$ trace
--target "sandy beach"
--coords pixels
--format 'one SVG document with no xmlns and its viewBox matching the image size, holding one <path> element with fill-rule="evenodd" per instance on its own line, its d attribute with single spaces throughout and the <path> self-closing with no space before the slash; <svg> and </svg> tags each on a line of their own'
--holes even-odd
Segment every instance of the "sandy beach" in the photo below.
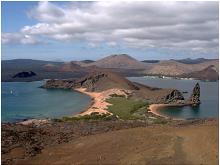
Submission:
<svg viewBox="0 0 220 165">
<path fill-rule="evenodd" d="M 150 112 L 156 115 L 167 119 L 171 117 L 161 114 L 160 112 L 163 108 L 170 107 L 179 107 L 186 106 L 189 104 L 151 104 L 148 109 L 150 110 Z M 174 120 L 183 120 L 185 119 L 179 118 L 171 118 Z"/>
<path fill-rule="evenodd" d="M 90 107 L 85 111 L 81 113 L 76 115 L 76 116 L 81 115 L 79 116 L 87 115 L 92 114 L 90 113 L 96 112 L 100 114 L 113 114 L 107 110 L 108 106 L 110 105 L 112 105 L 105 100 L 109 98 L 110 98 L 112 94 L 121 95 L 125 95 L 126 98 L 128 94 L 128 93 L 132 92 L 128 90 L 116 89 L 117 88 L 107 90 L 102 92 L 88 92 L 87 93 L 86 88 L 77 88 L 73 90 L 75 90 L 82 93 L 87 95 L 91 97 L 92 99 L 92 103 Z"/>
</svg>

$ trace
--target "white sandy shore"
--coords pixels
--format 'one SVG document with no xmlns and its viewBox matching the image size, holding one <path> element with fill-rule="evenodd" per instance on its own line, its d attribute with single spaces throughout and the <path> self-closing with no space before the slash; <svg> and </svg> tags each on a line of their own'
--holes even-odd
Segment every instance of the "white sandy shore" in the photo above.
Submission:
<svg viewBox="0 0 220 165">
<path fill-rule="evenodd" d="M 93 100 L 92 105 L 85 111 L 75 116 L 81 115 L 79 116 L 87 115 L 92 114 L 90 113 L 96 112 L 100 114 L 113 114 L 107 110 L 108 106 L 110 105 L 112 105 L 105 100 L 111 97 L 110 96 L 110 95 L 115 94 L 119 95 L 123 95 L 127 97 L 127 94 L 131 92 L 132 91 L 120 89 L 116 89 L 116 88 L 103 91 L 104 92 L 88 92 L 87 93 L 86 88 L 77 88 L 76 91 L 86 94 L 92 98 Z"/>
</svg>

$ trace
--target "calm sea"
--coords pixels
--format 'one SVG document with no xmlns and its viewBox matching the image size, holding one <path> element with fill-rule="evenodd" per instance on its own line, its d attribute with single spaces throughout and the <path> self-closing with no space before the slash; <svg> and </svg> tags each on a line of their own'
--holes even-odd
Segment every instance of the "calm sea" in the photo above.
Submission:
<svg viewBox="0 0 220 165">
<path fill-rule="evenodd" d="M 1 96 L 1 116 L 2 122 L 13 122 L 31 118 L 57 118 L 69 115 L 76 114 L 86 109 L 87 106 L 89 106 L 91 100 L 88 96 L 80 93 L 68 90 L 50 89 L 49 90 L 45 89 L 39 88 L 43 83 L 43 81 L 36 81 L 34 82 L 2 82 L 1 87 L 2 87 Z"/>
<path fill-rule="evenodd" d="M 188 93 L 184 94 L 184 97 L 187 98 L 191 95 L 192 90 L 196 83 L 199 82 L 200 86 L 201 94 L 201 99 L 200 97 L 201 102 L 200 106 L 196 107 L 193 108 L 188 106 L 184 107 L 172 108 L 167 108 L 160 111 L 161 114 L 177 118 L 201 118 L 218 117 L 219 115 L 219 82 L 206 82 L 195 80 L 188 80 L 166 79 L 155 78 L 143 77 L 129 77 L 130 80 L 133 81 L 148 85 L 153 87 L 168 88 L 175 88 L 183 92 L 187 91 Z"/>
</svg>

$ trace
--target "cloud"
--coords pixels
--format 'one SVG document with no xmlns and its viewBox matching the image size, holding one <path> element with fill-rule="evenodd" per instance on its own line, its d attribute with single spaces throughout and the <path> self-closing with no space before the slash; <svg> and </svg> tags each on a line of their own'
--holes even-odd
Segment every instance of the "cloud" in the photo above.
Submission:
<svg viewBox="0 0 220 165">
<path fill-rule="evenodd" d="M 40 43 L 40 41 L 33 37 L 33 36 L 25 34 L 15 33 L 3 33 L 1 37 L 2 37 L 1 40 L 3 44 L 11 43 L 16 44 L 20 43 L 23 44 L 36 44 Z"/>
<path fill-rule="evenodd" d="M 118 42 L 122 43 L 128 47 L 141 48 L 153 48 L 180 49 L 203 52 L 212 51 L 218 52 L 218 31 L 219 27 L 218 14 L 218 2 L 145 2 L 141 1 L 133 2 L 113 2 L 99 1 L 97 2 L 70 2 L 60 5 L 50 2 L 39 2 L 38 5 L 28 12 L 29 16 L 40 21 L 36 25 L 23 27 L 20 32 L 20 36 L 41 37 L 45 37 L 49 39 L 60 41 L 87 41 L 91 45 L 97 45 L 101 43 L 104 43 L 109 46 L 116 46 Z M 3 39 L 8 43 L 12 40 L 9 34 Z"/>
</svg>

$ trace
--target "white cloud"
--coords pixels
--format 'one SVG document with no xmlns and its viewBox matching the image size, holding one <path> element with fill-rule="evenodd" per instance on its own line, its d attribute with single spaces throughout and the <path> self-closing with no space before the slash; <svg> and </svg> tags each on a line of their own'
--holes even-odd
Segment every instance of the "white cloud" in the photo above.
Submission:
<svg viewBox="0 0 220 165">
<path fill-rule="evenodd" d="M 55 3 L 47 2 L 39 2 L 38 6 L 37 6 L 28 12 L 29 16 L 38 20 L 38 24 L 31 26 L 26 26 L 21 29 L 20 35 L 23 36 L 27 35 L 31 37 L 41 36 L 60 41 L 82 40 L 86 41 L 91 45 L 98 45 L 98 43 L 105 43 L 109 46 L 115 46 L 119 42 L 131 47 L 140 48 L 158 48 L 181 49 L 196 51 L 218 51 L 218 9 L 218 2 L 143 2 L 139 1 L 135 2 L 113 2 L 99 1 L 97 2 L 68 2 L 63 5 L 59 5 Z M 8 40 L 7 36 L 3 39 L 3 43 L 9 43 L 11 36 Z"/>
<path fill-rule="evenodd" d="M 3 33 L 1 37 L 2 37 L 1 40 L 3 44 L 11 43 L 15 43 L 15 44 L 19 43 L 24 44 L 35 44 L 40 43 L 40 41 L 33 37 L 33 36 L 25 34 L 15 33 Z"/>
</svg>

